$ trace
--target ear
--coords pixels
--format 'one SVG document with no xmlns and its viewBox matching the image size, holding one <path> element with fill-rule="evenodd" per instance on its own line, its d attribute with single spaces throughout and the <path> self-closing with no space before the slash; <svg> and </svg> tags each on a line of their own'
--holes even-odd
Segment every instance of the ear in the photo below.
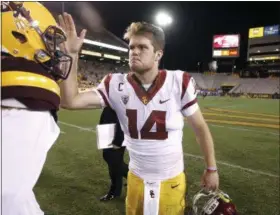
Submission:
<svg viewBox="0 0 280 215">
<path fill-rule="evenodd" d="M 155 61 L 160 61 L 163 55 L 163 51 L 162 50 L 158 50 L 157 52 L 156 50 L 156 54 Z"/>
</svg>

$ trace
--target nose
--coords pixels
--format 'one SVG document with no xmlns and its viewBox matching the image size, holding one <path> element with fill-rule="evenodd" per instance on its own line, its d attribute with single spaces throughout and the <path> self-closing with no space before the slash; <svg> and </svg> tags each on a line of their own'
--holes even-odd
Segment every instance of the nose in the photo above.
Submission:
<svg viewBox="0 0 280 215">
<path fill-rule="evenodd" d="M 130 54 L 133 56 L 138 56 L 139 54 L 139 49 L 133 48 L 135 49 L 131 50 Z"/>
</svg>

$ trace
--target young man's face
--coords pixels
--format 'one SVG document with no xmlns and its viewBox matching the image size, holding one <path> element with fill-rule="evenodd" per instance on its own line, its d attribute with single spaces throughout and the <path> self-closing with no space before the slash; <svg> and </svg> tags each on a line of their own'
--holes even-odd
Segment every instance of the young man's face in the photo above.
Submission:
<svg viewBox="0 0 280 215">
<path fill-rule="evenodd" d="M 154 67 L 158 67 L 159 62 L 161 57 L 162 57 L 162 52 L 161 50 L 157 51 L 155 51 L 153 44 L 152 46 L 152 41 L 150 37 L 142 35 L 135 35 L 133 36 L 132 36 L 129 42 L 129 63 L 130 69 L 134 72 L 142 74 L 143 73 L 150 70 Z"/>
</svg>

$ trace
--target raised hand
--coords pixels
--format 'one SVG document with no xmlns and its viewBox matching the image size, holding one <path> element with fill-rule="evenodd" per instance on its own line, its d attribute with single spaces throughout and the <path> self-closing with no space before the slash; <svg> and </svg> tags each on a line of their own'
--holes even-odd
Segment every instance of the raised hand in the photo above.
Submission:
<svg viewBox="0 0 280 215">
<path fill-rule="evenodd" d="M 66 34 L 67 40 L 62 44 L 61 44 L 60 48 L 68 54 L 73 55 L 78 54 L 81 48 L 84 39 L 86 34 L 86 30 L 84 28 L 81 32 L 79 36 L 77 34 L 75 24 L 71 15 L 67 13 L 63 13 L 63 15 L 59 15 L 59 24 Z"/>
</svg>

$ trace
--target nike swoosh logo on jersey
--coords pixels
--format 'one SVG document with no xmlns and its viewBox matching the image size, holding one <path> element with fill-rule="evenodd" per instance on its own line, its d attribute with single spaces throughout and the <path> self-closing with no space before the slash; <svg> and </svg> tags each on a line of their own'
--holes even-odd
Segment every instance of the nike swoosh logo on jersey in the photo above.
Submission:
<svg viewBox="0 0 280 215">
<path fill-rule="evenodd" d="M 155 184 L 155 182 L 147 182 L 147 184 L 151 185 Z"/>
<path fill-rule="evenodd" d="M 166 102 L 170 100 L 171 99 L 168 99 L 163 101 L 161 100 L 158 102 L 161 104 L 166 103 Z"/>
<path fill-rule="evenodd" d="M 178 185 L 171 185 L 172 190 L 173 189 L 179 186 L 181 184 L 176 184 Z"/>
</svg>

